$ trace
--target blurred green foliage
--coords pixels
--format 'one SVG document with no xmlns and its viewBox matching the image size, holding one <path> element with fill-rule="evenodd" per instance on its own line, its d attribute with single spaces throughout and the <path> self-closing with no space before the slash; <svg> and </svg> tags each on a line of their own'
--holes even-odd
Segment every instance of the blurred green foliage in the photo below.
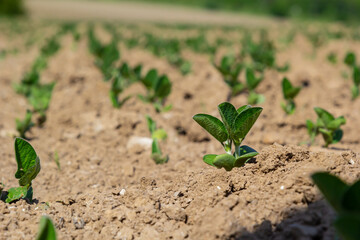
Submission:
<svg viewBox="0 0 360 240">
<path fill-rule="evenodd" d="M 338 20 L 342 21 L 355 20 L 360 20 L 360 0 L 250 0 L 193 0 L 180 0 L 176 1 L 162 0 L 138 0 L 145 2 L 152 2 L 171 3 L 183 5 L 190 5 L 215 10 L 220 10 L 243 11 L 257 13 L 263 13 L 281 17 L 301 17 L 312 18 L 314 17 L 324 19 Z"/>
<path fill-rule="evenodd" d="M 0 0 L 0 16 L 10 16 L 21 15 L 25 13 L 24 2 L 23 0 Z"/>
</svg>

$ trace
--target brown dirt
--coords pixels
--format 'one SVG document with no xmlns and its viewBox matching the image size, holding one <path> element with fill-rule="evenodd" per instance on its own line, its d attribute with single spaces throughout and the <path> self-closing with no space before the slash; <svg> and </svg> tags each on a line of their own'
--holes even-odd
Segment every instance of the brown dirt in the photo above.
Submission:
<svg viewBox="0 0 360 240">
<path fill-rule="evenodd" d="M 216 105 L 225 100 L 228 90 L 221 77 L 209 62 L 209 56 L 186 52 L 193 64 L 194 72 L 184 77 L 164 60 L 155 57 L 145 50 L 121 48 L 122 59 L 132 65 L 143 63 L 146 70 L 155 67 L 162 73 L 166 73 L 173 82 L 173 92 L 167 101 L 175 106 L 169 113 L 156 114 L 153 107 L 133 98 L 119 110 L 112 108 L 108 98 L 109 84 L 102 81 L 102 75 L 94 65 L 84 37 L 74 51 L 70 35 L 62 40 L 62 49 L 50 61 L 49 66 L 42 75 L 43 82 L 56 80 L 56 84 L 48 114 L 48 120 L 43 128 L 34 128 L 29 136 L 41 160 L 42 169 L 39 175 L 33 182 L 35 203 L 29 204 L 22 200 L 11 204 L 0 203 L 0 239 L 35 239 L 41 214 L 48 214 L 55 222 L 59 239 L 330 239 L 334 238 L 334 231 L 330 224 L 335 214 L 322 199 L 308 176 L 319 169 L 329 171 L 350 182 L 359 178 L 359 114 L 360 100 L 350 101 L 350 81 L 341 78 L 342 64 L 333 66 L 325 60 L 328 52 L 334 49 L 341 57 L 349 49 L 359 49 L 359 43 L 343 40 L 334 41 L 319 49 L 315 59 L 308 58 L 312 48 L 303 37 L 298 36 L 290 47 L 279 53 L 279 63 L 290 61 L 291 69 L 286 75 L 297 85 L 307 82 L 308 86 L 304 88 L 296 100 L 298 107 L 294 115 L 286 116 L 279 105 L 282 100 L 280 85 L 283 74 L 271 70 L 266 72 L 265 79 L 258 90 L 265 95 L 264 111 L 247 138 L 245 144 L 252 146 L 261 153 L 245 167 L 228 172 L 207 166 L 201 159 L 205 153 L 223 153 L 222 147 L 192 120 L 193 114 L 201 112 L 217 115 Z M 25 99 L 15 94 L 12 88 L 12 82 L 18 81 L 37 55 L 36 46 L 29 51 L 23 51 L 16 55 L 10 55 L 0 62 L 0 120 L 0 175 L 7 188 L 18 185 L 14 175 L 16 168 L 13 146 L 13 137 L 16 117 L 22 118 L 28 105 Z M 344 115 L 347 119 L 342 142 L 327 149 L 321 147 L 322 139 L 318 138 L 315 147 L 295 146 L 308 139 L 304 123 L 306 119 L 315 119 L 314 106 L 323 107 L 337 116 Z M 163 146 L 163 152 L 169 154 L 171 160 L 165 165 L 156 165 L 150 157 L 150 150 L 138 145 L 129 146 L 129 141 L 135 137 L 149 137 L 144 114 L 150 114 L 170 135 Z M 231 101 L 236 106 L 246 104 L 246 95 L 240 95 Z M 133 85 L 124 95 L 144 91 L 141 85 Z M 57 169 L 53 157 L 55 150 L 59 153 L 61 170 Z M 12 44 L 7 36 L 0 33 L 0 41 L 5 46 Z"/>
</svg>

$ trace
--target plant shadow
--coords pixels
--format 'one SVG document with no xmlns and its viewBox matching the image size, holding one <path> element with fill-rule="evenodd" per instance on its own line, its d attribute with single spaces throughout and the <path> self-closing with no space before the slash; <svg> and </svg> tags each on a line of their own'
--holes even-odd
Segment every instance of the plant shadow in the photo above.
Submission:
<svg viewBox="0 0 360 240">
<path fill-rule="evenodd" d="M 303 240 L 338 239 L 331 222 L 335 219 L 335 213 L 331 208 L 323 199 L 309 204 L 307 208 L 298 208 L 290 209 L 283 213 L 284 219 L 280 223 L 272 224 L 270 220 L 265 220 L 254 228 L 252 232 L 246 230 L 242 230 L 233 234 L 226 239 L 231 240 L 252 240 L 265 239 L 288 240 L 288 239 Z"/>
</svg>

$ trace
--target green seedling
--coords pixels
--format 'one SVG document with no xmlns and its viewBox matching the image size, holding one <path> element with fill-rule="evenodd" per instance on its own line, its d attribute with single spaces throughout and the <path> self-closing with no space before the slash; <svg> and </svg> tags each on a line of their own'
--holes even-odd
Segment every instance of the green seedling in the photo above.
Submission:
<svg viewBox="0 0 360 240">
<path fill-rule="evenodd" d="M 32 146 L 28 142 L 21 138 L 15 138 L 15 152 L 18 169 L 14 176 L 19 180 L 19 187 L 14 187 L 9 189 L 6 201 L 8 203 L 12 202 L 21 198 L 28 199 L 31 203 L 33 195 L 32 180 L 34 180 L 40 171 L 41 167 L 40 166 L 40 160 Z"/>
<path fill-rule="evenodd" d="M 345 57 L 344 59 L 344 63 L 349 67 L 354 67 L 356 64 L 356 55 L 352 52 L 348 52 Z"/>
<path fill-rule="evenodd" d="M 36 240 L 55 240 L 57 239 L 55 227 L 50 217 L 46 216 L 42 216 L 40 222 L 40 226 L 38 234 Z"/>
<path fill-rule="evenodd" d="M 245 145 L 241 146 L 246 136 L 258 118 L 262 110 L 262 107 L 252 107 L 249 105 L 245 105 L 237 109 L 230 103 L 225 102 L 218 105 L 218 108 L 222 121 L 215 117 L 205 114 L 197 114 L 192 118 L 216 139 L 220 142 L 226 152 L 227 153 L 219 155 L 213 154 L 208 154 L 203 157 L 204 162 L 212 166 L 219 168 L 223 167 L 226 171 L 230 171 L 235 167 L 241 167 L 249 160 L 259 153 L 250 147 Z M 234 152 L 232 152 L 232 144 L 234 144 Z"/>
<path fill-rule="evenodd" d="M 242 92 L 245 88 L 245 85 L 238 80 L 239 76 L 243 68 L 244 67 L 242 63 L 240 63 L 238 59 L 237 59 L 233 56 L 224 56 L 221 61 L 220 65 L 216 65 L 214 62 L 214 65 L 216 68 L 222 75 L 225 82 L 229 87 L 231 91 L 229 95 L 230 96 L 229 98 L 233 97 L 237 95 Z"/>
<path fill-rule="evenodd" d="M 335 64 L 337 63 L 337 56 L 334 52 L 330 52 L 327 56 L 327 59 L 330 63 Z"/>
<path fill-rule="evenodd" d="M 57 34 L 51 38 L 47 40 L 46 44 L 42 47 L 40 51 L 42 56 L 46 57 L 47 58 L 54 55 L 60 48 L 61 47 L 59 42 Z"/>
<path fill-rule="evenodd" d="M 117 48 L 117 42 L 113 41 L 110 44 L 103 46 L 102 50 L 100 55 L 96 61 L 96 65 L 99 67 L 103 74 L 104 78 L 105 82 L 106 81 L 110 80 L 113 75 L 114 69 L 114 63 L 119 59 L 120 55 L 120 54 Z"/>
<path fill-rule="evenodd" d="M 352 98 L 353 100 L 357 98 L 360 94 L 360 67 L 356 66 L 353 66 L 353 82 L 354 84 L 352 88 L 351 87 L 352 94 Z"/>
<path fill-rule="evenodd" d="M 131 96 L 128 96 L 121 100 L 120 101 L 119 96 L 127 86 L 126 85 L 125 79 L 122 76 L 118 75 L 113 78 L 109 95 L 110 95 L 110 99 L 114 108 L 120 108 L 125 102 L 131 98 Z"/>
<path fill-rule="evenodd" d="M 57 151 L 55 151 L 54 154 L 54 160 L 57 166 L 58 170 L 61 170 L 60 159 L 59 160 L 59 155 Z"/>
<path fill-rule="evenodd" d="M 316 123 L 312 122 L 311 120 L 307 120 L 306 123 L 307 129 L 311 139 L 312 144 L 315 140 L 316 136 L 321 133 L 325 142 L 325 147 L 329 147 L 329 144 L 334 144 L 338 142 L 342 139 L 343 131 L 339 128 L 347 122 L 343 116 L 336 118 L 331 114 L 325 110 L 316 106 L 314 109 L 318 117 Z"/>
<path fill-rule="evenodd" d="M 53 89 L 55 85 L 55 83 L 52 83 L 48 84 L 44 84 L 32 87 L 30 92 L 30 96 L 28 98 L 30 104 L 32 105 L 35 112 L 39 113 L 38 123 L 40 126 L 44 124 L 46 120 L 46 112 L 49 106 L 52 94 Z"/>
<path fill-rule="evenodd" d="M 170 110 L 172 106 L 170 105 L 164 106 L 165 100 L 169 95 L 171 92 L 172 84 L 166 75 L 159 76 L 157 70 L 155 69 L 151 69 L 147 74 L 141 81 L 146 88 L 147 90 L 147 96 L 139 95 L 140 99 L 146 102 L 150 102 L 154 104 L 155 108 L 158 112 Z"/>
<path fill-rule="evenodd" d="M 164 140 L 167 138 L 167 134 L 165 130 L 161 128 L 157 130 L 156 123 L 150 116 L 146 115 L 147 123 L 149 131 L 150 131 L 152 140 L 153 140 L 152 145 L 152 154 L 151 156 L 153 160 L 154 160 L 156 164 L 162 164 L 168 162 L 169 158 L 168 155 L 164 156 L 163 156 L 159 145 L 159 141 Z"/>
<path fill-rule="evenodd" d="M 27 110 L 24 120 L 16 119 L 16 129 L 18 132 L 20 137 L 26 139 L 26 132 L 28 132 L 34 125 L 34 123 L 32 121 L 32 112 L 29 110 Z"/>
<path fill-rule="evenodd" d="M 328 202 L 336 212 L 337 216 L 334 222 L 335 228 L 342 239 L 347 240 L 355 240 L 360 239 L 360 179 L 353 184 L 349 185 L 337 177 L 326 172 L 319 172 L 312 175 L 312 179 L 315 184 Z"/>
<path fill-rule="evenodd" d="M 246 79 L 247 89 L 249 90 L 248 103 L 249 104 L 259 104 L 265 101 L 265 97 L 261 94 L 256 93 L 255 90 L 259 84 L 260 84 L 263 79 L 263 76 L 257 77 L 256 77 L 254 72 L 252 69 L 248 68 L 246 70 Z"/>
<path fill-rule="evenodd" d="M 282 85 L 282 89 L 284 98 L 286 102 L 281 104 L 281 106 L 286 113 L 287 114 L 289 115 L 294 113 L 295 111 L 296 105 L 294 99 L 299 93 L 301 89 L 301 87 L 294 87 L 291 83 L 287 78 L 283 78 Z"/>
</svg>

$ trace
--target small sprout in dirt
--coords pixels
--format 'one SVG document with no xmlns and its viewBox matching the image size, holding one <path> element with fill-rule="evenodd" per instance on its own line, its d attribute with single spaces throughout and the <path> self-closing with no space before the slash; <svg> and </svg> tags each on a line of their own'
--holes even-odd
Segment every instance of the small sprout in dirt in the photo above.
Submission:
<svg viewBox="0 0 360 240">
<path fill-rule="evenodd" d="M 205 155 L 203 158 L 204 162 L 212 166 L 219 168 L 224 167 L 226 171 L 230 171 L 235 167 L 241 167 L 250 159 L 259 153 L 250 147 L 245 145 L 241 146 L 241 144 L 259 116 L 262 111 L 262 107 L 252 107 L 249 105 L 245 105 L 237 109 L 231 104 L 227 102 L 223 102 L 218 107 L 222 120 L 221 122 L 218 118 L 205 114 L 196 114 L 193 118 L 194 120 L 221 143 L 226 153 L 221 155 L 211 154 Z M 234 152 L 232 152 L 232 143 L 235 147 Z"/>
<path fill-rule="evenodd" d="M 315 184 L 328 202 L 333 208 L 336 212 L 337 216 L 333 224 L 334 224 L 335 228 L 341 237 L 345 240 L 353 240 L 360 239 L 360 233 L 359 229 L 360 225 L 360 179 L 351 185 L 349 185 L 336 176 L 330 174 L 326 172 L 319 172 L 312 175 L 312 179 Z"/>
<path fill-rule="evenodd" d="M 152 144 L 152 152 L 151 156 L 153 160 L 154 160 L 156 164 L 162 164 L 168 162 L 169 158 L 168 155 L 164 156 L 163 156 L 159 145 L 159 141 L 164 140 L 167 138 L 167 134 L 165 130 L 161 128 L 157 130 L 156 123 L 149 115 L 146 116 L 148 128 L 151 134 L 151 137 L 153 141 Z"/>
<path fill-rule="evenodd" d="M 214 62 L 214 65 L 216 68 L 222 75 L 225 82 L 229 87 L 231 91 L 228 99 L 237 95 L 245 89 L 245 85 L 238 80 L 240 74 L 243 68 L 243 64 L 238 61 L 234 56 L 224 56 L 221 61 L 220 65 L 216 65 Z"/>
<path fill-rule="evenodd" d="M 334 144 L 340 141 L 343 135 L 343 131 L 339 128 L 347 122 L 343 116 L 336 118 L 331 114 L 322 108 L 316 107 L 314 109 L 318 117 L 316 123 L 312 122 L 311 120 L 307 120 L 306 123 L 307 129 L 311 139 L 311 143 L 315 142 L 315 137 L 319 134 L 321 133 L 325 142 L 325 147 L 328 147 L 329 144 Z"/>
<path fill-rule="evenodd" d="M 139 95 L 139 98 L 145 102 L 149 102 L 153 104 L 157 112 L 162 112 L 170 110 L 173 106 L 171 105 L 164 106 L 165 100 L 169 95 L 171 92 L 172 84 L 166 75 L 159 76 L 157 70 L 155 69 L 151 69 L 144 78 L 141 79 L 141 81 L 146 88 L 147 90 L 147 96 Z"/>
<path fill-rule="evenodd" d="M 360 94 L 360 67 L 356 66 L 354 66 L 353 69 L 353 82 L 354 84 L 352 88 L 351 87 L 352 94 L 352 98 L 353 100 L 357 98 Z"/>
<path fill-rule="evenodd" d="M 20 137 L 26 139 L 26 132 L 28 132 L 34 125 L 35 124 L 31 121 L 32 117 L 32 112 L 29 110 L 27 110 L 24 120 L 16 119 L 16 129 L 18 132 Z"/>
<path fill-rule="evenodd" d="M 296 106 L 294 99 L 297 96 L 301 89 L 301 87 L 294 87 L 291 83 L 287 78 L 283 78 L 282 85 L 282 89 L 284 98 L 286 102 L 281 104 L 282 107 L 286 114 L 293 114 L 295 110 Z"/>
<path fill-rule="evenodd" d="M 55 227 L 51 219 L 47 216 L 42 216 L 40 222 L 40 227 L 36 240 L 55 240 L 57 239 Z"/>
<path fill-rule="evenodd" d="M 337 56 L 334 52 L 330 52 L 327 56 L 327 59 L 330 63 L 335 64 L 337 63 Z"/>
<path fill-rule="evenodd" d="M 344 63 L 348 66 L 351 67 L 355 66 L 356 62 L 356 55 L 352 52 L 348 52 L 345 57 L 344 59 Z"/>
<path fill-rule="evenodd" d="M 111 88 L 109 93 L 111 102 L 112 102 L 113 107 L 118 108 L 120 108 L 125 102 L 131 98 L 131 96 L 128 96 L 121 100 L 120 101 L 119 96 L 123 91 L 126 86 L 125 79 L 121 77 L 123 76 L 117 75 L 112 80 Z"/>
<path fill-rule="evenodd" d="M 255 90 L 259 84 L 263 80 L 263 76 L 257 77 L 256 78 L 255 73 L 252 68 L 247 68 L 246 71 L 246 79 L 247 89 L 249 90 L 248 103 L 249 104 L 259 104 L 265 101 L 265 97 L 261 94 L 257 94 L 255 91 Z"/>
<path fill-rule="evenodd" d="M 59 160 L 59 155 L 57 151 L 55 151 L 54 154 L 54 160 L 57 166 L 58 170 L 61 170 L 60 159 Z"/>
<path fill-rule="evenodd" d="M 28 142 L 21 138 L 16 138 L 14 146 L 15 146 L 15 152 L 18 169 L 14 176 L 19 180 L 19 187 L 14 187 L 9 189 L 6 201 L 8 203 L 12 202 L 21 198 L 28 199 L 31 203 L 33 195 L 32 180 L 36 178 L 41 169 L 40 164 L 40 160 L 32 146 Z"/>
<path fill-rule="evenodd" d="M 33 107 L 34 111 L 35 112 L 39 113 L 38 123 L 40 126 L 44 124 L 46 120 L 46 110 L 48 109 L 50 102 L 52 94 L 53 89 L 55 85 L 55 83 L 50 83 L 48 84 L 44 84 L 35 86 L 31 88 L 30 95 L 28 98 L 29 102 Z"/>
</svg>

